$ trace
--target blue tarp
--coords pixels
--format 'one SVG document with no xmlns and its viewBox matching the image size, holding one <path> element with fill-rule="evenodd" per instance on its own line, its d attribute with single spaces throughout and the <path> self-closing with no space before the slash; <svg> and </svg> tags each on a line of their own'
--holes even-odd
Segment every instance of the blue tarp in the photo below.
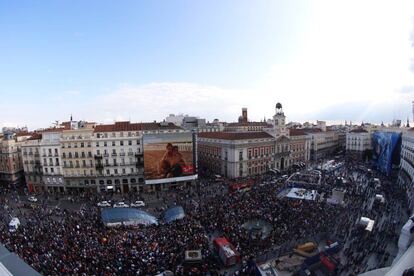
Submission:
<svg viewBox="0 0 414 276">
<path fill-rule="evenodd" d="M 182 219 L 185 217 L 185 213 L 183 207 L 179 206 L 178 206 L 168 209 L 164 214 L 164 221 L 167 223 L 169 223 L 176 220 Z"/>
<path fill-rule="evenodd" d="M 378 131 L 373 133 L 372 138 L 373 157 L 373 161 L 376 163 L 377 169 L 386 174 L 386 175 L 390 175 L 391 173 L 393 163 L 398 162 L 400 153 L 401 145 L 401 133 L 387 132 L 382 132 Z"/>
<path fill-rule="evenodd" d="M 147 225 L 154 224 L 158 224 L 157 218 L 144 211 L 133 208 L 104 208 L 101 213 L 101 217 L 104 224 L 112 223 L 133 224 L 142 224 Z"/>
</svg>

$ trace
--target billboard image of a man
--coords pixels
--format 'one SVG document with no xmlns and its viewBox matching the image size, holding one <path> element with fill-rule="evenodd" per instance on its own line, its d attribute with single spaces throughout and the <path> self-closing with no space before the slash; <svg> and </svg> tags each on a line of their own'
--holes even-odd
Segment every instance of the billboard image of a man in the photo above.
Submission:
<svg viewBox="0 0 414 276">
<path fill-rule="evenodd" d="M 165 134 L 152 134 L 144 136 L 144 171 L 146 183 L 160 183 L 172 181 L 179 181 L 183 176 L 188 180 L 190 176 L 195 175 L 193 155 L 193 148 L 192 133 L 167 133 Z"/>
<path fill-rule="evenodd" d="M 159 166 L 160 174 L 164 174 L 164 178 L 177 177 L 182 176 L 183 172 L 183 167 L 185 166 L 185 162 L 182 155 L 179 151 L 178 146 L 174 146 L 170 143 L 168 143 L 166 147 L 166 151 L 161 161 Z"/>
</svg>

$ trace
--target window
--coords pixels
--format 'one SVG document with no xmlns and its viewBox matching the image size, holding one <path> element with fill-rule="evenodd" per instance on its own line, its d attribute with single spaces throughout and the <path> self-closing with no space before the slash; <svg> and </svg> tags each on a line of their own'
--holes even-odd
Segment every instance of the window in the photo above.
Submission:
<svg viewBox="0 0 414 276">
<path fill-rule="evenodd" d="M 105 148 L 107 146 L 107 142 L 105 140 L 104 144 Z"/>
<path fill-rule="evenodd" d="M 45 172 L 48 173 L 48 168 L 45 168 Z"/>
<path fill-rule="evenodd" d="M 54 168 L 50 168 L 51 173 L 54 173 Z"/>
<path fill-rule="evenodd" d="M 240 161 L 243 160 L 243 153 L 241 150 L 239 153 L 239 159 Z"/>
<path fill-rule="evenodd" d="M 116 169 L 114 169 L 114 174 L 118 174 L 118 170 Z"/>
<path fill-rule="evenodd" d="M 96 147 L 99 147 L 99 142 L 96 142 Z"/>
<path fill-rule="evenodd" d="M 84 145 L 84 142 L 81 142 L 81 146 L 83 149 Z"/>
<path fill-rule="evenodd" d="M 115 141 L 112 141 L 112 146 L 115 146 L 116 145 Z"/>
<path fill-rule="evenodd" d="M 132 146 L 130 145 L 132 145 L 132 141 L 130 139 L 128 142 L 128 145 Z"/>
<path fill-rule="evenodd" d="M 123 146 L 124 144 L 124 142 L 122 141 L 120 141 L 120 146 Z"/>
</svg>

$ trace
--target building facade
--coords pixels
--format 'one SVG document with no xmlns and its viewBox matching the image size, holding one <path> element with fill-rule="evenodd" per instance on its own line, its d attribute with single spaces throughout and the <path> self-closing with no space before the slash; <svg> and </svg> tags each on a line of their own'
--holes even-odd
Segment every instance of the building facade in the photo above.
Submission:
<svg viewBox="0 0 414 276">
<path fill-rule="evenodd" d="M 414 176 L 414 130 L 411 130 L 403 133 L 402 138 L 400 167 L 398 177 L 398 183 L 406 188 L 407 195 L 410 209 L 414 211 L 414 180 L 413 182 Z"/>
<path fill-rule="evenodd" d="M 198 133 L 198 153 L 199 167 L 201 171 L 217 174 L 229 178 L 233 178 L 246 177 L 264 173 L 271 169 L 275 169 L 275 138 L 266 132 L 213 132 L 209 133 Z"/>
<path fill-rule="evenodd" d="M 31 192 L 40 190 L 42 185 L 42 179 L 43 173 L 41 163 L 40 148 L 41 138 L 41 134 L 36 133 L 31 135 L 32 136 L 22 143 L 21 147 L 25 181 L 28 189 Z"/>
<path fill-rule="evenodd" d="M 361 128 L 357 129 L 356 129 L 349 131 L 346 135 L 346 152 L 347 156 L 353 159 L 355 159 L 366 160 L 368 157 L 372 147 L 371 144 L 371 134 L 367 131 Z"/>
<path fill-rule="evenodd" d="M 307 164 L 310 160 L 310 156 L 311 140 L 310 136 L 303 131 L 304 130 L 296 129 L 291 129 L 289 130 L 290 136 L 289 134 L 290 140 L 290 147 L 291 153 L 290 158 L 293 166 L 295 164 L 300 164 L 302 163 Z"/>
<path fill-rule="evenodd" d="M 313 161 L 319 161 L 330 157 L 334 154 L 339 150 L 339 139 L 337 131 L 328 130 L 324 131 L 318 128 L 312 128 L 310 129 L 302 129 L 310 136 L 311 142 L 310 159 Z"/>
<path fill-rule="evenodd" d="M 65 191 L 65 185 L 63 177 L 63 173 L 62 150 L 61 143 L 63 128 L 56 128 L 42 131 L 42 135 L 40 143 L 41 161 L 42 177 L 43 189 L 50 193 L 63 192 Z"/>
<path fill-rule="evenodd" d="M 83 122 L 71 122 L 71 127 L 62 132 L 61 143 L 63 171 L 64 183 L 65 191 L 70 193 L 75 192 L 92 191 L 96 189 L 96 178 L 95 180 L 96 173 L 94 159 L 92 153 L 92 140 L 94 128 L 94 124 L 91 124 Z"/>
<path fill-rule="evenodd" d="M 30 137 L 30 134 L 26 133 L 21 134 L 11 133 L 5 133 L 0 140 L 0 181 L 1 185 L 5 185 L 9 187 L 24 183 L 24 171 L 21 152 L 21 145 L 24 140 Z"/>
<path fill-rule="evenodd" d="M 46 191 L 52 193 L 60 193 L 64 192 L 73 193 L 86 191 L 95 192 L 117 192 L 121 193 L 149 191 L 167 189 L 170 183 L 145 185 L 144 172 L 143 139 L 144 135 L 149 134 L 180 132 L 186 131 L 170 123 L 141 123 L 117 122 L 113 124 L 99 125 L 92 123 L 71 121 L 64 123 L 62 127 L 44 130 L 31 136 L 23 145 L 23 160 L 27 186 L 30 191 L 39 192 Z"/>
</svg>

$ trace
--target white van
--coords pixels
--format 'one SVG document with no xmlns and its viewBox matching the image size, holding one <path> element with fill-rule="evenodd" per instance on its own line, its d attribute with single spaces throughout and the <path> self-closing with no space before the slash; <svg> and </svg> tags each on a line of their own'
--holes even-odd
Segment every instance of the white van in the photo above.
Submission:
<svg viewBox="0 0 414 276">
<path fill-rule="evenodd" d="M 15 218 L 12 218 L 9 224 L 9 231 L 11 232 L 15 232 L 18 228 L 20 225 L 20 221 L 17 217 L 13 217 Z"/>
</svg>

